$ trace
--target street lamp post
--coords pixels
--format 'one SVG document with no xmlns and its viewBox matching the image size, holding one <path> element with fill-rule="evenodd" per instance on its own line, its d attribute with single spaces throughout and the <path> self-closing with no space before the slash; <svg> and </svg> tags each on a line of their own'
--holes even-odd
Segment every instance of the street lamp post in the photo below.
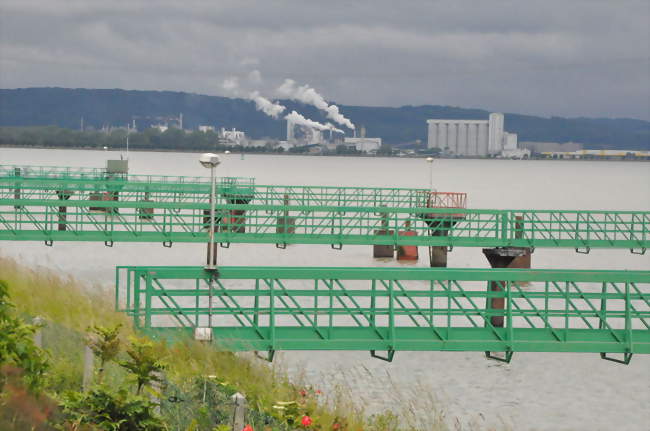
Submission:
<svg viewBox="0 0 650 431">
<path fill-rule="evenodd" d="M 219 156 L 213 153 L 205 153 L 200 156 L 199 161 L 204 168 L 210 168 L 211 176 L 210 210 L 210 220 L 209 241 L 207 251 L 207 259 L 205 269 L 210 270 L 216 269 L 216 249 L 214 240 L 215 232 L 215 217 L 216 195 L 216 184 L 215 169 L 221 162 Z"/>
<path fill-rule="evenodd" d="M 210 168 L 211 175 L 210 210 L 210 221 L 209 240 L 207 248 L 207 257 L 205 270 L 210 272 L 210 277 L 208 283 L 209 292 L 208 299 L 208 324 L 207 328 L 196 328 L 195 333 L 195 338 L 210 342 L 212 338 L 212 304 L 213 280 L 216 275 L 216 259 L 217 255 L 214 238 L 215 236 L 215 217 L 216 195 L 216 184 L 215 169 L 221 162 L 219 156 L 213 153 L 205 153 L 200 156 L 199 161 L 203 167 Z"/>
</svg>

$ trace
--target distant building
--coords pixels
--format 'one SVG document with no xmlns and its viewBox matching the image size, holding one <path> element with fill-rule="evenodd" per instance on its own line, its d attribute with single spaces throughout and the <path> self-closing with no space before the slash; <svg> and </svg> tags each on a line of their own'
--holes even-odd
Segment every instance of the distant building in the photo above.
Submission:
<svg viewBox="0 0 650 431">
<path fill-rule="evenodd" d="M 354 146 L 357 151 L 369 153 L 373 153 L 378 151 L 382 144 L 382 138 L 370 138 L 366 137 L 352 138 L 346 137 L 344 140 L 344 144 L 347 146 Z"/>
<path fill-rule="evenodd" d="M 205 133 L 209 132 L 213 132 L 215 131 L 215 127 L 214 126 L 204 125 L 200 125 L 198 128 L 199 131 Z"/>
<path fill-rule="evenodd" d="M 427 121 L 428 125 L 428 149 L 438 148 L 444 153 L 462 156 L 497 156 L 505 149 L 511 151 L 517 148 L 517 135 L 505 132 L 504 127 L 504 116 L 500 113 L 491 113 L 488 120 L 431 119 Z"/>
<path fill-rule="evenodd" d="M 220 142 L 226 145 L 245 145 L 246 139 L 245 132 L 236 130 L 234 127 L 232 130 L 227 130 L 223 127 L 219 130 L 218 135 Z"/>
<path fill-rule="evenodd" d="M 520 143 L 520 148 L 525 148 L 535 153 L 552 152 L 571 152 L 578 151 L 583 149 L 583 145 L 579 143 L 571 142 L 564 143 L 552 142 L 539 142 L 525 141 Z"/>
<path fill-rule="evenodd" d="M 165 124 L 166 125 L 160 124 L 156 124 L 151 126 L 152 129 L 156 129 L 163 133 L 167 131 L 169 127 Z"/>
</svg>

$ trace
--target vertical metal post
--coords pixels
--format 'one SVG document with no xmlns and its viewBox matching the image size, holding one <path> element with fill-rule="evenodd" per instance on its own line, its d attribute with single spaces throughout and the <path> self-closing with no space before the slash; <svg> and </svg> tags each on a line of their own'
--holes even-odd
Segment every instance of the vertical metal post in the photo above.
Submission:
<svg viewBox="0 0 650 431">
<path fill-rule="evenodd" d="M 94 355 L 92 350 L 89 346 L 85 345 L 84 348 L 84 365 L 82 385 L 84 392 L 88 391 L 92 383 L 94 367 Z"/>
<path fill-rule="evenodd" d="M 270 278 L 269 287 L 270 313 L 269 312 L 270 323 L 269 321 L 270 330 L 271 346 L 271 350 L 276 350 L 275 339 L 275 311 L 274 290 L 274 286 L 273 288 L 274 280 Z"/>
<path fill-rule="evenodd" d="M 208 298 L 209 302 L 208 307 L 208 326 L 211 332 L 212 330 L 212 315 L 213 293 L 213 277 L 211 272 L 209 275 L 210 277 L 208 283 L 209 293 Z"/>
<path fill-rule="evenodd" d="M 134 318 L 134 324 L 137 330 L 141 327 L 141 319 L 140 315 L 141 311 L 140 306 L 140 299 L 141 293 L 140 291 L 141 275 L 136 273 L 134 276 L 134 297 L 133 308 L 134 310 L 133 314 Z"/>
<path fill-rule="evenodd" d="M 371 283 L 371 296 L 370 300 L 371 316 L 371 321 L 374 326 L 376 323 L 376 280 L 372 278 Z"/>
<path fill-rule="evenodd" d="M 151 275 L 147 274 L 145 289 L 145 317 L 144 328 L 151 328 L 151 324 L 152 322 L 151 318 L 152 306 L 152 297 L 153 291 L 152 293 L 153 288 L 152 284 Z"/>
<path fill-rule="evenodd" d="M 318 325 L 318 279 L 315 279 L 314 282 L 314 325 L 317 329 Z"/>
<path fill-rule="evenodd" d="M 195 326 L 199 328 L 200 309 L 199 311 L 200 303 L 200 297 L 199 293 L 200 289 L 200 280 L 198 277 L 195 281 Z"/>
<path fill-rule="evenodd" d="M 390 343 L 389 350 L 395 350 L 395 320 L 394 299 L 393 280 L 391 279 L 388 284 L 389 294 L 389 318 L 390 338 L 391 342 Z"/>
<path fill-rule="evenodd" d="M 254 308 L 254 314 L 253 319 L 255 326 L 259 326 L 259 312 L 260 290 L 260 286 L 259 279 L 255 279 L 255 287 Z"/>
<path fill-rule="evenodd" d="M 215 168 L 213 165 L 210 170 L 211 174 L 211 186 L 210 201 L 210 224 L 209 241 L 207 250 L 207 263 L 206 267 L 213 270 L 216 266 L 216 248 L 214 247 L 215 227 L 215 216 L 216 194 Z"/>
<path fill-rule="evenodd" d="M 630 284 L 627 280 L 625 283 L 625 331 L 626 349 L 626 353 L 632 353 L 631 349 L 632 343 L 632 336 L 631 313 L 631 307 L 630 288 Z"/>
</svg>

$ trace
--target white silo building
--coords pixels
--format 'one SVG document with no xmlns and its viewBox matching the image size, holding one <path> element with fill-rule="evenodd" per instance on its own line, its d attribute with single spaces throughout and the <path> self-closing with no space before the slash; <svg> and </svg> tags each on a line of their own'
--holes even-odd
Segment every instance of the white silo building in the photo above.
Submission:
<svg viewBox="0 0 650 431">
<path fill-rule="evenodd" d="M 479 156 L 497 155 L 501 153 L 505 145 L 504 116 L 500 113 L 491 113 L 488 120 L 431 119 L 427 121 L 428 125 L 428 148 L 438 148 L 443 152 L 450 154 L 464 156 Z"/>
</svg>

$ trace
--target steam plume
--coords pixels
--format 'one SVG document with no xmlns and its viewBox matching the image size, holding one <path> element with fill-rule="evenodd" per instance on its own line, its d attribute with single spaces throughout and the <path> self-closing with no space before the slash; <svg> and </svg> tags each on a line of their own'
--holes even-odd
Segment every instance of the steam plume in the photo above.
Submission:
<svg viewBox="0 0 650 431">
<path fill-rule="evenodd" d="M 256 109 L 263 112 L 269 116 L 277 119 L 279 114 L 281 114 L 286 108 L 280 104 L 272 102 L 266 98 L 260 95 L 258 91 L 254 91 L 249 94 L 249 98 L 254 101 L 256 105 Z"/>
<path fill-rule="evenodd" d="M 339 108 L 335 105 L 329 105 L 321 95 L 314 89 L 307 85 L 297 86 L 295 81 L 291 79 L 285 79 L 284 83 L 275 91 L 282 97 L 298 100 L 304 103 L 312 105 L 326 113 L 326 116 L 335 122 L 351 129 L 356 129 L 353 123 L 339 112 Z"/>
<path fill-rule="evenodd" d="M 306 118 L 294 110 L 283 118 L 291 122 L 296 125 L 300 125 L 304 126 L 321 131 L 330 130 L 341 133 L 345 133 L 341 130 L 336 128 L 331 124 L 322 124 L 312 120 Z"/>
</svg>

